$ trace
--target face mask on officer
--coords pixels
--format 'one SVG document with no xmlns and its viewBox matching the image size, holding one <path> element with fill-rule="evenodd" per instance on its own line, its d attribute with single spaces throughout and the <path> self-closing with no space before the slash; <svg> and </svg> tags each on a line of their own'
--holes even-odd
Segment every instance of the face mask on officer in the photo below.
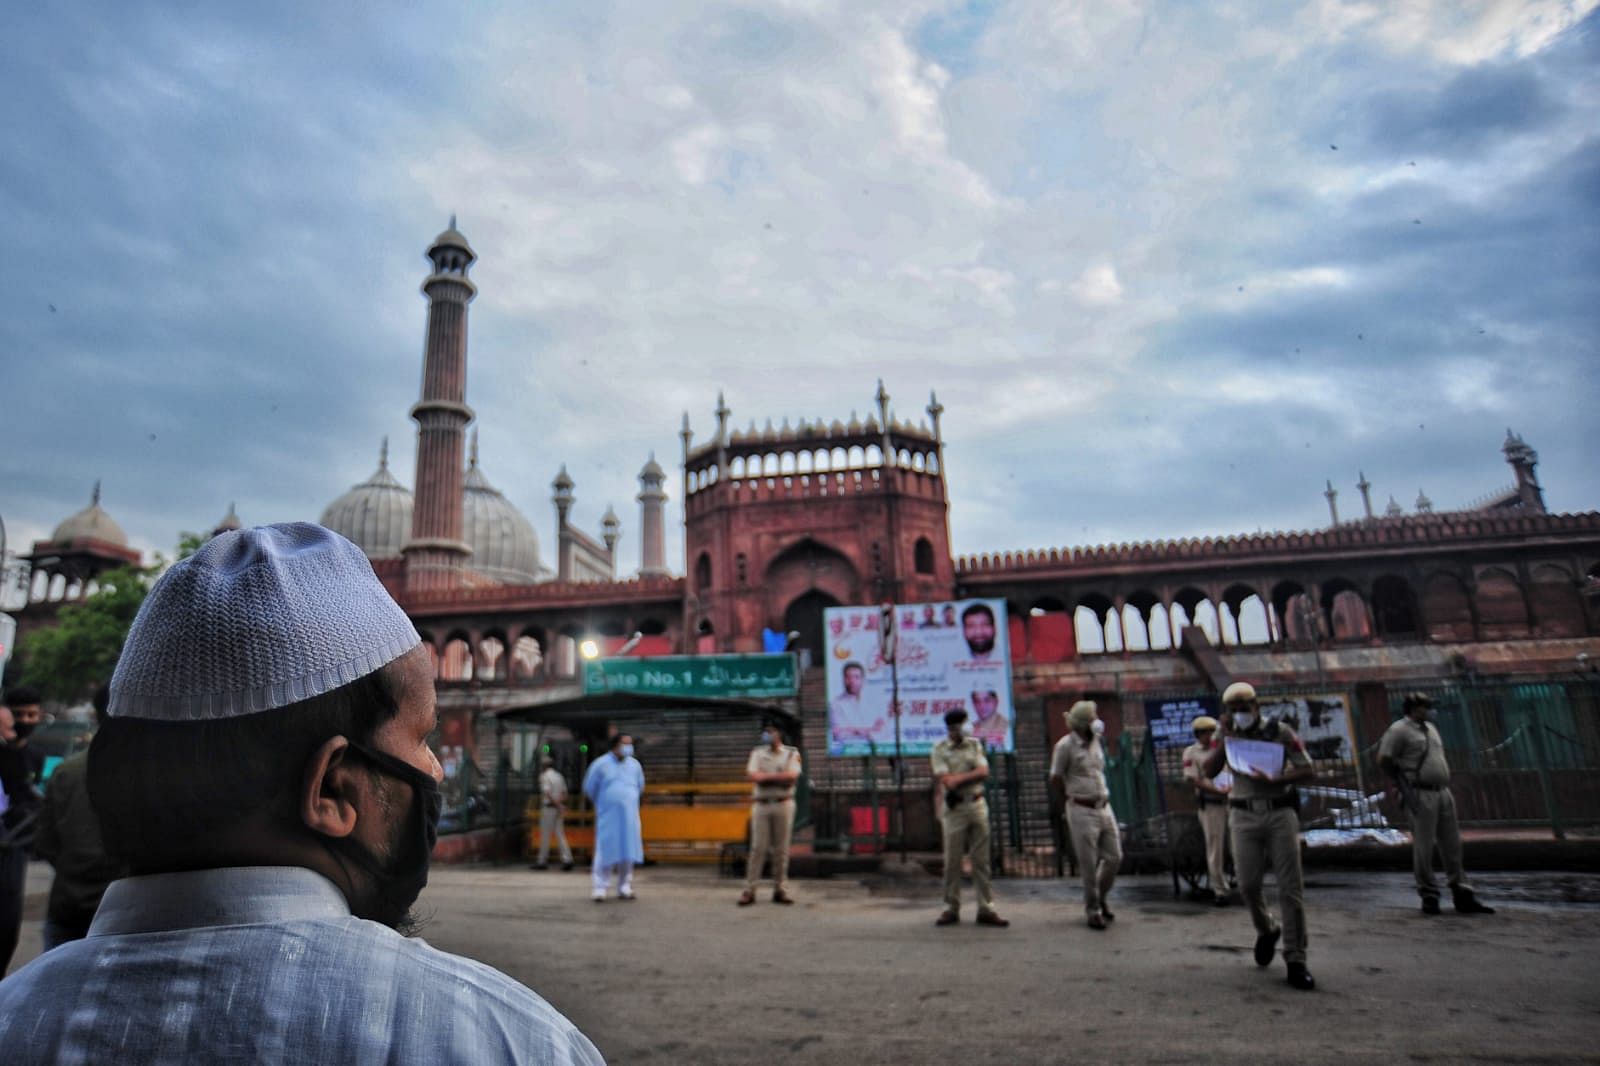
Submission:
<svg viewBox="0 0 1600 1066">
<path fill-rule="evenodd" d="M 634 753 L 634 745 L 631 743 L 625 743 L 620 746 L 620 753 L 622 757 L 631 757 Z"/>
<path fill-rule="evenodd" d="M 1105 726 L 1103 721 L 1097 718 L 1093 720 L 1090 727 L 1092 733 L 1096 736 L 1102 736 L 1105 732 Z"/>
<path fill-rule="evenodd" d="M 1240 708 L 1232 712 L 1234 729 L 1241 731 L 1247 731 L 1254 727 L 1258 716 L 1256 710 L 1252 708 L 1248 709 Z"/>
<path fill-rule="evenodd" d="M 974 733 L 974 728 L 973 723 L 969 720 L 964 720 L 960 726 L 960 731 L 963 737 L 971 737 Z"/>
<path fill-rule="evenodd" d="M 762 730 L 760 734 L 760 740 L 762 744 L 772 744 L 773 736 L 770 730 Z"/>
</svg>

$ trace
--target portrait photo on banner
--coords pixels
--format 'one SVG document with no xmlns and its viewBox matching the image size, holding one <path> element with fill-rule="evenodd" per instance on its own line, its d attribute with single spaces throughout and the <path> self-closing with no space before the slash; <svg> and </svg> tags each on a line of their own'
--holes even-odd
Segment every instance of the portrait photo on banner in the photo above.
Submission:
<svg viewBox="0 0 1600 1066">
<path fill-rule="evenodd" d="M 829 608 L 824 613 L 829 749 L 833 756 L 884 755 L 895 751 L 895 719 L 890 706 L 898 683 L 901 752 L 924 755 L 947 733 L 943 715 L 954 709 L 966 709 L 975 736 L 992 752 L 1011 752 L 1015 745 L 1007 616 L 1004 600 L 969 599 L 893 605 L 894 663 L 885 660 L 880 633 L 880 605 Z"/>
</svg>

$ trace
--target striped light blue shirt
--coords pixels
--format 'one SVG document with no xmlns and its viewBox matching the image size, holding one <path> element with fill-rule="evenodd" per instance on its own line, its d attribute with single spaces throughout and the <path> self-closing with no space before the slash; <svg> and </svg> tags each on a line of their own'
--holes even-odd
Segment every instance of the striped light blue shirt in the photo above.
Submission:
<svg viewBox="0 0 1600 1066">
<path fill-rule="evenodd" d="M 0 1055 L 10 1064 L 138 1063 L 143 1064 L 279 1063 L 393 1064 L 603 1063 L 598 1050 L 569 1021 L 534 992 L 489 966 L 443 952 L 370 921 L 353 917 L 341 892 L 321 875 L 299 867 L 248 867 L 125 878 L 109 886 L 87 937 L 46 953 L 0 983 Z"/>
</svg>

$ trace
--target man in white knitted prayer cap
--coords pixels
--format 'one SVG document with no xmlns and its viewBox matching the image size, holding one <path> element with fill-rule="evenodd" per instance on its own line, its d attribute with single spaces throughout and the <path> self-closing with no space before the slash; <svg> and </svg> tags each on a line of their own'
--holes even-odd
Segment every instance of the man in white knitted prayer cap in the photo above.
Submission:
<svg viewBox="0 0 1600 1066">
<path fill-rule="evenodd" d="M 441 769 L 426 741 L 436 724 L 432 661 L 408 618 L 387 594 L 359 548 L 323 527 L 301 523 L 223 533 L 162 575 L 137 615 L 114 673 L 108 716 L 89 750 L 88 787 L 106 845 L 134 874 L 109 885 L 86 938 L 51 950 L 0 983 L 0 1042 L 10 1062 L 271 1063 L 308 1062 L 463 1063 L 600 1063 L 591 1042 L 537 994 L 488 966 L 441 952 L 398 932 L 425 883 L 437 826 Z"/>
</svg>

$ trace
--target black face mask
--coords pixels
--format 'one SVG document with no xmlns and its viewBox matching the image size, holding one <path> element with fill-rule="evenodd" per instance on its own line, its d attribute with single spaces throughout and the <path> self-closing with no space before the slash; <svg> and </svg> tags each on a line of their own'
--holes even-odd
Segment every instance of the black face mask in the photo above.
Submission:
<svg viewBox="0 0 1600 1066">
<path fill-rule="evenodd" d="M 346 838 L 331 842 L 336 852 L 348 857 L 369 874 L 375 882 L 375 896 L 371 912 L 364 916 L 396 929 L 407 923 L 408 912 L 427 882 L 431 855 L 438 836 L 438 825 L 442 811 L 442 796 L 437 783 L 431 775 L 396 757 L 351 740 L 350 749 L 365 759 L 381 772 L 410 786 L 412 791 L 411 809 L 394 853 L 387 864 L 381 862 L 366 847 Z"/>
<path fill-rule="evenodd" d="M 26 723 L 18 722 L 13 725 L 17 740 L 24 740 L 31 736 L 37 727 L 35 723 Z"/>
</svg>

